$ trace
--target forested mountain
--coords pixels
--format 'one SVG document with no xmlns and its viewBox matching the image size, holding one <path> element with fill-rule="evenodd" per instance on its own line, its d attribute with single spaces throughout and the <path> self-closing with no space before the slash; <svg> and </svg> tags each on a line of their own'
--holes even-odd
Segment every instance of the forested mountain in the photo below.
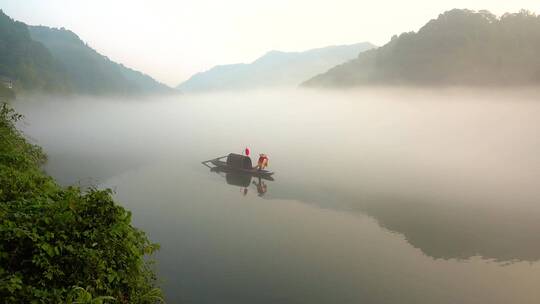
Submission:
<svg viewBox="0 0 540 304">
<path fill-rule="evenodd" d="M 19 89 L 32 90 L 42 90 L 50 92 L 65 92 L 69 91 L 71 87 L 66 72 L 44 45 L 31 39 L 27 26 L 23 23 L 15 21 L 0 11 L 0 76 L 13 80 Z"/>
<path fill-rule="evenodd" d="M 170 90 L 168 87 L 156 81 L 149 76 L 133 70 L 112 61 L 97 52 L 86 44 L 74 33 L 65 29 L 59 29 L 42 26 L 28 26 L 31 38 L 41 43 L 47 47 L 51 53 L 63 66 L 71 81 L 76 92 L 90 94 L 98 94 L 119 93 L 123 94 L 142 93 L 152 93 L 165 92 Z"/>
<path fill-rule="evenodd" d="M 208 71 L 196 74 L 176 88 L 184 92 L 230 90 L 236 90 L 267 87 L 288 86 L 296 86 L 307 78 L 327 70 L 336 65 L 356 57 L 361 52 L 371 49 L 375 45 L 366 42 L 350 45 L 332 46 L 300 52 L 291 52 L 271 51 L 249 64 L 235 64 L 216 66 Z"/>
<path fill-rule="evenodd" d="M 487 11 L 475 11 L 455 9 L 442 14 L 436 19 L 430 21 L 417 32 L 403 33 L 399 37 L 394 36 L 389 43 L 379 48 L 362 53 L 357 58 L 333 68 L 305 82 L 304 86 L 323 87 L 337 87 L 376 84 L 433 85 L 540 85 L 540 17 L 527 11 L 523 11 L 498 17 Z"/>
<path fill-rule="evenodd" d="M 0 77 L 12 80 L 16 91 L 42 91 L 52 93 L 71 93 L 96 95 L 111 94 L 135 94 L 173 92 L 173 90 L 146 75 L 118 64 L 101 55 L 87 45 L 73 32 L 63 29 L 55 29 L 42 26 L 28 26 L 21 22 L 15 21 L 0 11 Z"/>
</svg>

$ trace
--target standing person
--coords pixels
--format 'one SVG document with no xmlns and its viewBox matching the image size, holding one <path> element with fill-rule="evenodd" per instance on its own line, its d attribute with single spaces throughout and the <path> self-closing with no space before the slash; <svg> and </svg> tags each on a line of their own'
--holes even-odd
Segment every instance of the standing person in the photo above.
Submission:
<svg viewBox="0 0 540 304">
<path fill-rule="evenodd" d="M 266 154 L 258 154 L 260 155 L 258 161 L 258 165 L 255 167 L 259 170 L 262 170 L 266 168 L 268 165 L 268 158 Z"/>
</svg>

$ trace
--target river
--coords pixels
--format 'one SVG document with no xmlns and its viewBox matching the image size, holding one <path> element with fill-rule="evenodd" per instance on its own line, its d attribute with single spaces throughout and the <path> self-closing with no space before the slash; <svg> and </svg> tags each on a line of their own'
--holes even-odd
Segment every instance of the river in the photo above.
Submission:
<svg viewBox="0 0 540 304">
<path fill-rule="evenodd" d="M 450 89 L 424 90 L 380 88 L 338 92 L 292 90 L 171 96 L 138 100 L 78 98 L 24 97 L 16 102 L 16 109 L 26 116 L 20 127 L 34 143 L 41 145 L 50 158 L 44 169 L 64 185 L 111 187 L 120 203 L 133 212 L 133 223 L 147 233 L 151 240 L 161 244 L 156 266 L 169 303 L 492 303 L 540 303 L 540 101 L 533 90 L 480 90 Z M 244 178 L 212 172 L 200 162 L 232 152 L 240 153 L 249 146 L 253 154 L 266 153 L 269 157 L 269 169 L 275 172 L 273 181 Z"/>
</svg>

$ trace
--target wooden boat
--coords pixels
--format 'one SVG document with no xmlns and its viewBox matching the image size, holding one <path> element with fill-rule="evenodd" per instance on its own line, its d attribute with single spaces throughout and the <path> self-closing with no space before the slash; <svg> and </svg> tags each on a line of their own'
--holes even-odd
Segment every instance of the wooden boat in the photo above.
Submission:
<svg viewBox="0 0 540 304">
<path fill-rule="evenodd" d="M 243 155 L 231 153 L 229 155 L 216 158 L 201 162 L 213 171 L 220 172 L 231 172 L 244 174 L 263 178 L 269 180 L 274 180 L 271 176 L 275 173 L 267 170 L 260 170 L 253 168 L 251 160 L 249 157 Z"/>
</svg>

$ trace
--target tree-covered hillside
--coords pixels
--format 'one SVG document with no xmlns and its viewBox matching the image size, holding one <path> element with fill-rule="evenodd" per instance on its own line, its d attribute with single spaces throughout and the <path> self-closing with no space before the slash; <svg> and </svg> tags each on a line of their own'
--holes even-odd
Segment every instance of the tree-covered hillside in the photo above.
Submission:
<svg viewBox="0 0 540 304">
<path fill-rule="evenodd" d="M 0 77 L 12 80 L 16 91 L 42 91 L 50 93 L 72 93 L 98 95 L 109 94 L 124 95 L 174 92 L 171 88 L 156 81 L 149 76 L 114 62 L 92 49 L 71 31 L 63 29 L 55 29 L 42 26 L 28 26 L 21 22 L 15 21 L 0 10 Z M 0 95 L 6 98 L 9 93 L 4 94 L 5 86 L 0 82 L 1 90 Z"/>
<path fill-rule="evenodd" d="M 156 81 L 149 76 L 133 70 L 112 61 L 97 52 L 86 44 L 74 33 L 65 29 L 59 29 L 42 26 L 29 26 L 30 34 L 32 38 L 46 46 L 52 54 L 64 67 L 77 92 L 89 94 L 107 94 L 114 93 L 118 94 L 145 93 L 155 93 L 166 92 L 170 90 L 168 87 Z"/>
<path fill-rule="evenodd" d="M 417 32 L 403 33 L 399 37 L 394 36 L 390 42 L 379 48 L 362 53 L 355 59 L 338 66 L 305 82 L 304 86 L 321 87 L 334 87 L 376 84 L 433 85 L 525 85 L 540 84 L 540 17 L 527 11 L 523 11 L 498 17 L 487 11 L 476 11 L 454 9 L 441 15 L 436 19 L 430 21 Z"/>
<path fill-rule="evenodd" d="M 41 43 L 31 39 L 27 26 L 23 23 L 15 21 L 0 11 L 0 76 L 13 80 L 15 87 L 24 90 L 41 90 L 49 92 L 65 92 L 70 91 L 71 85 L 64 69 L 55 59 L 46 47 Z"/>
</svg>

